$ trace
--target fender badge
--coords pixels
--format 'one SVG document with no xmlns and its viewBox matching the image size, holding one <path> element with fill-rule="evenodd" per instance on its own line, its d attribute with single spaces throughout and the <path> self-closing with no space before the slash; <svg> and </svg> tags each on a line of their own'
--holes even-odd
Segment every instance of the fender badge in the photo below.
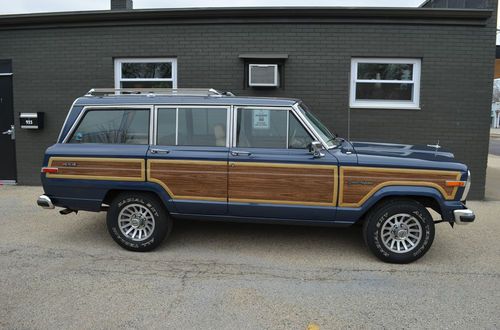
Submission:
<svg viewBox="0 0 500 330">
<path fill-rule="evenodd" d="M 62 165 L 62 166 L 67 167 L 77 167 L 77 163 L 75 162 L 64 162 Z"/>
<path fill-rule="evenodd" d="M 369 181 L 347 181 L 348 185 L 373 185 L 373 182 Z"/>
</svg>

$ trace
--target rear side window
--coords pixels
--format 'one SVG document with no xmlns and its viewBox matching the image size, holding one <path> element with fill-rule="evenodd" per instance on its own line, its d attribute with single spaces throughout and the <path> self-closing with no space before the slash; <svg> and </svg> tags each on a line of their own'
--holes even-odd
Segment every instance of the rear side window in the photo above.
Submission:
<svg viewBox="0 0 500 330">
<path fill-rule="evenodd" d="M 178 108 L 162 108 L 158 109 L 157 144 L 162 145 L 195 146 L 217 146 L 222 147 L 226 146 L 227 138 L 227 122 L 228 112 L 227 108 L 180 107 Z"/>
<path fill-rule="evenodd" d="M 128 144 L 145 145 L 149 144 L 149 109 L 115 109 L 111 110 L 91 110 L 87 111 L 75 130 L 68 143 L 91 143 L 114 144 Z"/>
</svg>

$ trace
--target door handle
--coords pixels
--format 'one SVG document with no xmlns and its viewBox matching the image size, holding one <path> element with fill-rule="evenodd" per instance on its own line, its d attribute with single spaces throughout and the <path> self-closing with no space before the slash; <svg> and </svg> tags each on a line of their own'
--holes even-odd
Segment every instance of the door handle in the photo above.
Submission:
<svg viewBox="0 0 500 330">
<path fill-rule="evenodd" d="M 153 154 L 166 154 L 170 153 L 170 150 L 160 149 L 154 148 L 149 150 Z"/>
<path fill-rule="evenodd" d="M 234 156 L 249 156 L 253 153 L 246 151 L 231 151 L 231 155 Z"/>
<path fill-rule="evenodd" d="M 13 125 L 12 124 L 10 129 L 3 132 L 2 131 L 2 135 L 10 135 L 12 140 L 16 139 L 15 138 L 15 126 Z"/>
</svg>

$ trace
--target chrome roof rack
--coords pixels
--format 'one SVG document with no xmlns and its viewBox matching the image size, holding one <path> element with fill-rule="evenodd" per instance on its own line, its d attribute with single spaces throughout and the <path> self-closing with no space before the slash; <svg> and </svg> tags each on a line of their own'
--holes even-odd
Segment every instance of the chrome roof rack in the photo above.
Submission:
<svg viewBox="0 0 500 330">
<path fill-rule="evenodd" d="M 230 92 L 221 92 L 216 90 L 212 88 L 207 89 L 199 88 L 181 88 L 177 89 L 171 88 L 123 88 L 119 89 L 107 88 L 93 88 L 87 92 L 84 96 L 92 96 L 101 97 L 105 96 L 128 95 L 136 96 L 137 95 L 143 95 L 152 97 L 158 95 L 167 95 L 172 96 L 176 95 L 189 96 L 234 96 L 234 94 Z"/>
</svg>

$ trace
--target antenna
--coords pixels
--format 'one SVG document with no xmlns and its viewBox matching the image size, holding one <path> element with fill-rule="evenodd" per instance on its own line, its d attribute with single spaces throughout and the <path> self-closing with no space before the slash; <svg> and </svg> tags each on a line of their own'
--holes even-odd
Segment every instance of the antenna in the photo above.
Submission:
<svg viewBox="0 0 500 330">
<path fill-rule="evenodd" d="M 348 107 L 348 121 L 347 125 L 348 123 L 347 132 L 347 140 L 350 141 L 350 128 L 351 124 L 350 126 L 351 116 L 351 107 Z"/>
</svg>

